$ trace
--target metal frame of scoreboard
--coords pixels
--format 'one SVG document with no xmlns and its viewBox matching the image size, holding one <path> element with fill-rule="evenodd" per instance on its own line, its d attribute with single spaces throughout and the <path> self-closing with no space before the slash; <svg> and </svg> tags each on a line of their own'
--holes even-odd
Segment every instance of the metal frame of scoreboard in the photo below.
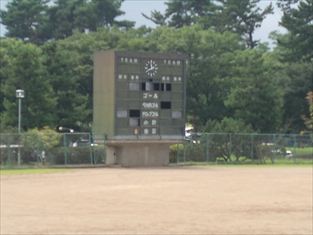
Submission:
<svg viewBox="0 0 313 235">
<path fill-rule="evenodd" d="M 106 134 L 107 156 L 107 164 L 119 164 L 127 166 L 152 165 L 164 165 L 168 164 L 169 144 L 178 143 L 184 139 L 186 95 L 186 74 L 188 63 L 186 55 L 171 53 L 160 53 L 126 52 L 110 50 L 108 51 L 101 51 L 94 54 L 94 77 L 93 86 L 94 90 L 93 105 L 93 133 L 97 136 Z"/>
</svg>

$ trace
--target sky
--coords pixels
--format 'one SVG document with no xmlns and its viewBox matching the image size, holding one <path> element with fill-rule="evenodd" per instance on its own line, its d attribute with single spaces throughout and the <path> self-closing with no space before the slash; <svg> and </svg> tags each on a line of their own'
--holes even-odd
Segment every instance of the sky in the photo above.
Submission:
<svg viewBox="0 0 313 235">
<path fill-rule="evenodd" d="M 117 19 L 125 19 L 137 22 L 136 23 L 136 27 L 144 25 L 151 27 L 157 26 L 151 21 L 143 17 L 141 13 L 144 13 L 149 16 L 151 11 L 156 10 L 161 11 L 159 12 L 164 13 L 166 9 L 165 0 L 125 0 L 122 5 L 121 10 L 125 12 L 125 14 Z M 279 26 L 279 22 L 282 16 L 282 12 L 277 8 L 275 0 L 261 0 L 260 7 L 264 8 L 272 2 L 274 9 L 274 14 L 268 16 L 263 22 L 261 27 L 257 29 L 254 36 L 256 40 L 260 40 L 262 42 L 267 42 L 272 43 L 268 37 L 271 31 L 277 31 L 285 34 L 286 30 Z"/>
<path fill-rule="evenodd" d="M 159 12 L 164 13 L 166 8 L 165 0 L 125 0 L 122 4 L 121 10 L 125 12 L 125 14 L 117 19 L 121 20 L 125 19 L 137 22 L 136 23 L 136 27 L 141 27 L 139 26 L 145 25 L 149 27 L 156 27 L 156 25 L 151 21 L 143 17 L 142 14 L 150 15 L 151 11 L 156 10 L 161 11 Z M 276 7 L 275 0 L 261 0 L 260 7 L 263 8 L 268 5 L 272 2 L 274 9 L 274 14 L 268 16 L 263 22 L 262 26 L 258 29 L 256 31 L 254 36 L 256 40 L 261 40 L 261 42 L 267 42 L 271 43 L 268 37 L 269 33 L 275 30 L 282 33 L 286 32 L 283 28 L 279 26 L 279 21 L 282 15 L 281 11 Z M 5 9 L 5 6 L 9 0 L 0 0 L 0 9 Z M 5 32 L 5 29 L 3 25 L 0 25 L 0 35 L 3 36 Z"/>
</svg>

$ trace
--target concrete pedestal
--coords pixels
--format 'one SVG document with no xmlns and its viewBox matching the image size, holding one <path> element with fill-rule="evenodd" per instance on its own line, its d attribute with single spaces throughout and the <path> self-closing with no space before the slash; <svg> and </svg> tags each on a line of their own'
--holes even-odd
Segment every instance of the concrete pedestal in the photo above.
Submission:
<svg viewBox="0 0 313 235">
<path fill-rule="evenodd" d="M 169 146 L 178 142 L 165 142 L 167 141 L 159 142 L 149 142 L 145 141 L 123 142 L 110 141 L 106 143 L 106 164 L 108 165 L 117 164 L 126 167 L 130 167 L 147 166 L 151 167 L 166 166 L 169 164 L 169 154 L 170 150 Z"/>
</svg>

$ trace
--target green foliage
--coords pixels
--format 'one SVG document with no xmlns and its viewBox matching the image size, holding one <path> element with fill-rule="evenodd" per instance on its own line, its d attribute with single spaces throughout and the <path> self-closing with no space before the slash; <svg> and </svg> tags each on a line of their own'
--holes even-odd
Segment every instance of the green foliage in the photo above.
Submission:
<svg viewBox="0 0 313 235">
<path fill-rule="evenodd" d="M 218 132 L 265 132 L 284 131 L 297 132 L 305 129 L 303 117 L 309 115 L 305 95 L 313 89 L 312 40 L 312 0 L 300 1 L 298 5 L 292 5 L 298 0 L 278 1 L 284 12 L 281 24 L 288 29 L 288 35 L 274 35 L 277 41 L 277 46 L 272 53 L 263 45 L 256 46 L 257 42 L 253 38 L 253 32 L 273 10 L 270 4 L 262 11 L 258 6 L 259 0 L 230 1 L 192 0 L 170 0 L 166 2 L 167 8 L 165 14 L 154 11 L 150 19 L 160 25 L 168 25 L 151 29 L 144 27 L 133 29 L 130 21 L 116 21 L 117 17 L 123 14 L 120 8 L 123 0 L 56 0 L 53 5 L 49 0 L 11 0 L 0 14 L 1 20 L 8 30 L 7 36 L 22 39 L 22 41 L 6 38 L 1 41 L 0 50 L 0 130 L 16 127 L 17 121 L 17 101 L 15 97 L 15 90 L 21 88 L 25 90 L 26 96 L 22 103 L 22 122 L 24 129 L 37 127 L 62 125 L 80 131 L 90 131 L 92 116 L 92 89 L 93 67 L 92 55 L 95 51 L 111 49 L 137 51 L 185 53 L 189 59 L 187 89 L 187 118 L 197 129 Z M 31 41 L 41 45 L 40 47 L 25 42 Z"/>
<path fill-rule="evenodd" d="M 288 30 L 288 37 L 284 39 L 278 39 L 278 43 L 285 48 L 287 48 L 287 55 L 289 60 L 294 61 L 302 60 L 307 61 L 312 61 L 313 55 L 313 19 L 313 0 L 304 0 L 300 1 L 296 8 L 291 8 L 289 3 L 288 7 L 282 7 L 284 14 L 281 21 L 281 25 Z"/>
<path fill-rule="evenodd" d="M 166 19 L 170 19 L 169 20 L 168 26 L 181 27 L 191 25 L 195 23 L 196 23 L 199 18 L 209 14 L 213 11 L 216 7 L 211 0 L 173 0 L 165 3 L 167 6 L 165 17 Z"/>
<path fill-rule="evenodd" d="M 91 31 L 97 31 L 97 29 L 106 26 L 110 26 L 115 25 L 123 27 L 132 27 L 135 23 L 128 21 L 116 21 L 115 18 L 125 13 L 120 10 L 122 0 L 94 0 L 90 1 L 82 0 L 57 0 L 54 6 L 51 7 L 48 12 L 50 19 L 53 19 L 50 26 L 52 30 L 54 38 L 65 38 L 71 35 L 76 31 L 80 32 Z"/>
<path fill-rule="evenodd" d="M 25 148 L 27 148 L 35 150 L 40 150 L 40 151 L 44 150 L 48 151 L 57 146 L 60 144 L 61 136 L 61 135 L 52 129 L 46 127 L 42 129 L 36 129 L 38 128 L 28 130 L 27 132 L 23 134 L 22 141 L 23 144 Z"/>
<path fill-rule="evenodd" d="M 308 101 L 309 109 L 309 113 L 308 117 L 303 117 L 305 122 L 306 128 L 307 126 L 307 129 L 312 131 L 313 129 L 313 90 L 309 92 L 308 93 L 306 97 L 307 101 Z"/>
<path fill-rule="evenodd" d="M 281 85 L 284 90 L 284 111 L 283 115 L 284 119 L 283 121 L 285 125 L 284 129 L 288 131 L 293 131 L 298 132 L 305 129 L 305 127 L 302 116 L 308 116 L 309 114 L 305 97 L 310 90 L 313 90 L 313 84 L 312 80 L 313 74 L 313 62 L 303 62 L 301 63 L 285 63 L 284 68 L 282 76 L 284 76 L 284 80 L 280 81 Z"/>
<path fill-rule="evenodd" d="M 13 0 L 8 2 L 6 6 L 7 10 L 1 10 L 0 13 L 1 23 L 6 26 L 7 32 L 7 36 L 16 38 L 36 43 L 41 43 L 45 41 L 48 37 L 46 30 L 46 26 L 49 21 L 46 12 L 48 8 L 47 4 L 50 0 Z"/>
<path fill-rule="evenodd" d="M 232 63 L 234 52 L 243 48 L 237 36 L 231 33 L 217 33 L 210 30 L 202 30 L 199 26 L 183 27 L 178 29 L 174 29 L 166 27 L 160 27 L 153 32 L 149 38 L 150 44 L 154 43 L 160 51 L 165 51 L 182 52 L 190 56 L 190 64 L 188 73 L 190 76 L 188 80 L 187 91 L 187 108 L 190 121 L 197 126 L 204 125 L 208 119 L 222 119 L 227 112 L 223 102 L 228 90 L 228 83 L 225 79 L 230 74 L 229 65 Z"/>
<path fill-rule="evenodd" d="M 5 25 L 7 29 L 7 36 L 17 38 L 34 43 L 41 44 L 51 39 L 62 39 L 70 36 L 76 32 L 93 32 L 105 26 L 114 26 L 125 28 L 130 28 L 134 26 L 134 22 L 125 20 L 121 21 L 116 20 L 116 17 L 125 14 L 120 9 L 123 0 L 54 0 L 14 0 L 6 5 L 7 9 L 0 12 L 1 23 Z"/>
<path fill-rule="evenodd" d="M 216 120 L 208 120 L 204 128 L 204 131 L 210 133 L 249 133 L 253 132 L 253 130 L 251 126 L 246 124 L 241 120 L 236 120 L 232 118 L 230 118 L 224 117 L 220 122 Z"/>
<path fill-rule="evenodd" d="M 169 0 L 164 3 L 168 6 L 163 16 L 159 11 L 152 11 L 151 16 L 143 15 L 148 19 L 159 25 L 166 25 L 177 28 L 199 24 L 204 29 L 213 29 L 219 32 L 234 32 L 241 36 L 244 40 L 248 48 L 253 48 L 257 45 L 257 41 L 253 37 L 255 30 L 260 27 L 263 21 L 267 15 L 273 13 L 273 9 L 271 4 L 262 10 L 258 5 L 261 0 L 227 0 L 229 1 L 221 0 L 214 1 L 210 0 Z"/>
<path fill-rule="evenodd" d="M 271 4 L 266 7 L 262 10 L 258 5 L 260 2 L 260 0 L 243 0 L 239 1 L 235 0 L 221 0 L 218 2 L 222 3 L 221 12 L 216 16 L 217 28 L 220 31 L 225 31 L 225 30 L 237 33 L 237 34 L 242 36 L 248 48 L 253 48 L 257 45 L 257 41 L 253 37 L 255 30 L 260 27 L 263 21 L 267 15 L 273 13 L 273 8 Z"/>
<path fill-rule="evenodd" d="M 288 33 L 284 35 L 274 34 L 273 37 L 277 42 L 277 46 L 274 53 L 278 55 L 278 60 L 283 64 L 282 73 L 283 78 L 280 83 L 284 90 L 284 112 L 283 117 L 284 129 L 285 131 L 296 132 L 304 130 L 305 126 L 302 117 L 309 115 L 305 98 L 307 93 L 313 89 L 313 84 L 312 80 L 313 74 L 313 40 L 313 27 L 312 23 L 313 15 L 313 0 L 302 0 L 304 1 L 292 0 L 284 1 L 280 0 L 278 3 L 284 14 L 281 20 L 281 25 L 287 29 Z"/>
<path fill-rule="evenodd" d="M 56 102 L 50 82 L 47 78 L 46 68 L 43 62 L 43 51 L 35 45 L 12 39 L 2 39 L 0 46 L 0 61 L 1 65 L 0 70 L 1 93 L 0 100 L 1 104 L 0 123 L 2 129 L 8 126 L 16 126 L 17 122 L 17 100 L 15 96 L 16 89 L 25 89 L 25 97 L 22 101 L 22 113 L 23 119 L 22 124 L 28 128 L 37 127 L 41 127 L 52 124 L 55 119 L 54 111 Z"/>
<path fill-rule="evenodd" d="M 272 58 L 268 58 L 266 53 L 258 50 L 251 50 L 239 52 L 236 59 L 232 81 L 232 86 L 228 95 L 225 101 L 225 105 L 233 110 L 234 117 L 242 120 L 246 123 L 252 126 L 253 130 L 263 132 L 270 133 L 279 129 L 282 120 L 283 94 L 281 89 L 277 81 L 275 71 L 275 66 L 272 62 Z"/>
</svg>

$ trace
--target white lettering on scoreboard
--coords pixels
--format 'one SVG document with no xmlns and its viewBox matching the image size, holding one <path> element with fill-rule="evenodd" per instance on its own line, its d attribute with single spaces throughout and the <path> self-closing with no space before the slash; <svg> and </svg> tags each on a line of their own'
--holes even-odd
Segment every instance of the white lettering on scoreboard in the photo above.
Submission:
<svg viewBox="0 0 313 235">
<path fill-rule="evenodd" d="M 158 102 L 143 102 L 142 105 L 143 108 L 146 109 L 158 109 L 159 107 L 159 106 Z"/>
<path fill-rule="evenodd" d="M 159 117 L 159 107 L 160 109 L 159 100 L 159 94 L 156 92 L 143 92 L 142 95 L 143 100 L 142 105 L 141 117 L 143 118 L 143 134 L 148 135 L 157 135 L 158 131 L 157 125 L 157 121 Z"/>
<path fill-rule="evenodd" d="M 157 111 L 142 111 L 142 117 L 147 118 L 152 117 L 150 118 L 159 117 L 159 112 Z"/>
<path fill-rule="evenodd" d="M 143 99 L 158 99 L 158 93 L 152 93 L 144 92 L 143 95 Z"/>
</svg>

